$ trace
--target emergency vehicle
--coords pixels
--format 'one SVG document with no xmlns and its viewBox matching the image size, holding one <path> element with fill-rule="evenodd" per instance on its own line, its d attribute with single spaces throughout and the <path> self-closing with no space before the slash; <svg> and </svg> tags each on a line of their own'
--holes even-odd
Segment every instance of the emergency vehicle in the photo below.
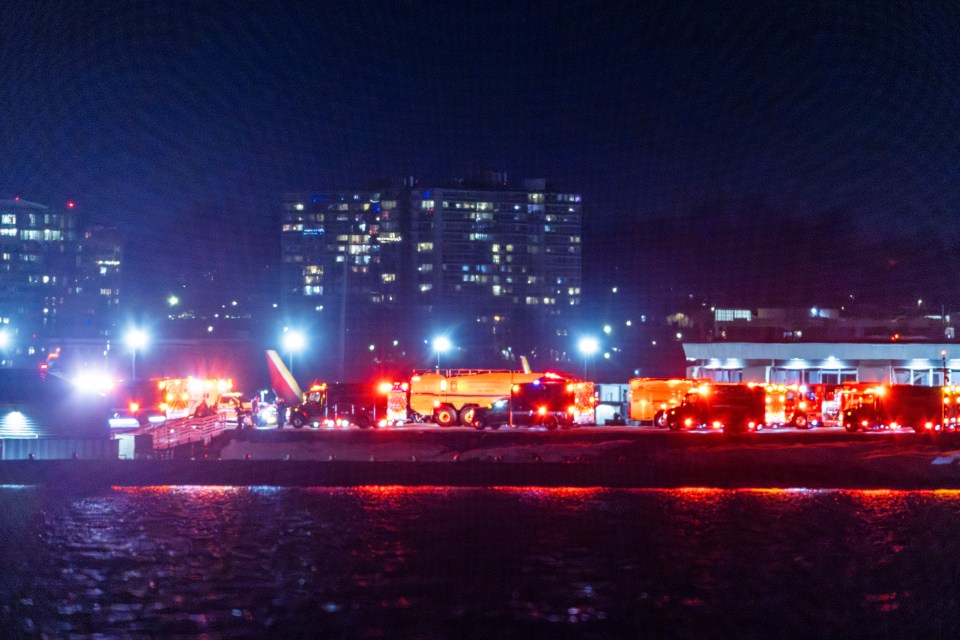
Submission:
<svg viewBox="0 0 960 640">
<path fill-rule="evenodd" d="M 770 426 L 787 426 L 804 429 L 823 424 L 822 410 L 823 385 L 797 385 L 769 384 L 765 386 L 766 395 L 765 400 L 765 425 Z"/>
<path fill-rule="evenodd" d="M 759 385 L 736 383 L 711 383 L 692 388 L 685 396 L 681 404 L 667 410 L 667 423 L 670 430 L 699 429 L 721 430 L 733 433 L 763 429 L 766 413 L 765 388 Z"/>
<path fill-rule="evenodd" d="M 596 399 L 593 382 L 574 380 L 567 376 L 555 373 L 531 372 L 523 358 L 524 370 L 456 369 L 436 371 L 415 372 L 408 383 L 396 385 L 389 393 L 388 406 L 393 407 L 389 420 L 396 421 L 405 406 L 407 413 L 406 420 L 434 422 L 442 427 L 461 425 L 472 425 L 475 410 L 479 407 L 488 406 L 495 401 L 509 396 L 514 385 L 534 382 L 548 376 L 556 376 L 569 382 L 576 397 L 573 419 L 578 425 L 594 424 Z"/>
<path fill-rule="evenodd" d="M 186 417 L 193 414 L 201 403 L 214 407 L 220 395 L 232 390 L 232 380 L 224 379 L 187 377 L 188 378 L 157 378 L 123 382 L 116 385 L 112 392 L 113 408 L 109 424 L 115 429 L 140 427 L 161 424 L 168 420 Z"/>
<path fill-rule="evenodd" d="M 853 402 L 843 413 L 843 426 L 847 431 L 854 432 L 859 430 L 886 429 L 898 430 L 908 428 L 918 432 L 927 431 L 940 431 L 944 422 L 945 401 L 954 397 L 949 387 L 936 387 L 896 384 L 894 385 L 877 385 L 861 393 L 856 394 Z"/>
<path fill-rule="evenodd" d="M 839 385 L 823 385 L 821 408 L 822 423 L 826 426 L 842 426 L 843 412 L 853 404 L 859 397 L 863 393 L 877 385 L 876 383 L 845 382 Z"/>
<path fill-rule="evenodd" d="M 559 375 L 549 373 L 531 382 L 512 385 L 509 395 L 483 407 L 477 407 L 472 414 L 472 426 L 479 430 L 489 427 L 495 430 L 504 425 L 515 426 L 532 426 L 541 425 L 550 430 L 567 427 L 576 426 L 578 382 L 569 380 Z"/>
<path fill-rule="evenodd" d="M 710 382 L 704 379 L 651 378 L 634 378 L 629 381 L 630 401 L 630 420 L 644 423 L 651 423 L 655 426 L 662 427 L 667 427 L 665 416 L 668 409 L 679 405 L 688 391 L 694 387 Z"/>
<path fill-rule="evenodd" d="M 381 386 L 365 383 L 327 383 L 315 382 L 309 389 L 303 401 L 290 409 L 289 422 L 295 428 L 301 428 L 306 425 L 329 428 L 355 426 L 366 428 L 377 426 L 382 421 L 385 425 L 387 414 L 387 402 Z"/>
</svg>

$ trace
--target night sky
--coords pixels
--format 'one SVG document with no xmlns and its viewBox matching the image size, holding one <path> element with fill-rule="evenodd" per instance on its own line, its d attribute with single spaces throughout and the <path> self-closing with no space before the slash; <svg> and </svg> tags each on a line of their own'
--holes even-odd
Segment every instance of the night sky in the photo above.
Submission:
<svg viewBox="0 0 960 640">
<path fill-rule="evenodd" d="M 590 208 L 585 233 L 586 283 L 617 281 L 642 300 L 665 300 L 690 294 L 730 301 L 825 303 L 847 298 L 906 301 L 922 295 L 941 303 L 957 302 L 960 174 L 960 10 L 952 3 L 667 2 L 663 3 L 522 2 L 509 9 L 500 3 L 293 3 L 55 2 L 16 0 L 0 5 L 4 36 L 0 42 L 0 195 L 55 205 L 74 199 L 85 222 L 114 222 L 126 232 L 130 296 L 153 296 L 175 278 L 180 265 L 198 255 L 227 278 L 218 290 L 237 288 L 279 255 L 280 194 L 288 190 L 362 187 L 379 177 L 413 175 L 430 182 L 486 167 L 506 171 L 512 180 L 545 176 L 561 188 L 582 192 Z M 202 249 L 185 253 L 188 238 Z"/>
</svg>

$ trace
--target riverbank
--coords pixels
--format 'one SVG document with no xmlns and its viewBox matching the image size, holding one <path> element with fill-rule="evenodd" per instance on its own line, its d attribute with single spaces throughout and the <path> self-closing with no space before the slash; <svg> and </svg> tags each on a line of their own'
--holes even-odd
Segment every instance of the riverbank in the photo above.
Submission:
<svg viewBox="0 0 960 640">
<path fill-rule="evenodd" d="M 437 450 L 434 444 L 415 441 L 405 449 L 393 448 L 393 459 L 378 459 L 376 454 L 350 440 L 297 443 L 280 459 L 258 459 L 256 453 L 245 453 L 244 459 L 185 458 L 137 460 L 21 460 L 0 462 L 0 483 L 18 485 L 50 484 L 65 487 L 107 486 L 192 485 L 357 486 L 368 485 L 447 486 L 509 486 L 647 488 L 704 487 L 753 488 L 960 489 L 960 450 L 950 450 L 918 439 L 898 440 L 881 438 L 797 444 L 792 441 L 726 441 L 690 438 L 640 438 L 587 443 L 544 440 L 535 444 L 486 441 L 482 447 Z M 270 458 L 277 452 L 247 443 L 247 449 Z M 299 459 L 290 451 L 312 451 L 315 459 Z"/>
</svg>

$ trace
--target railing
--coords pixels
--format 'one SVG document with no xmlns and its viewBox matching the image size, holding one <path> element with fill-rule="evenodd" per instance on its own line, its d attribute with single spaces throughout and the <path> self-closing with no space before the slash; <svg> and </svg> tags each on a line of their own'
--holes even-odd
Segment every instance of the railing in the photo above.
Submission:
<svg viewBox="0 0 960 640">
<path fill-rule="evenodd" d="M 226 421 L 222 415 L 214 415 L 198 418 L 187 417 L 178 419 L 168 420 L 164 423 L 141 428 L 135 433 L 151 435 L 153 439 L 153 446 L 154 450 L 168 449 L 187 444 L 194 443 L 208 444 L 212 438 L 221 434 L 229 425 L 235 427 L 235 423 Z"/>
</svg>

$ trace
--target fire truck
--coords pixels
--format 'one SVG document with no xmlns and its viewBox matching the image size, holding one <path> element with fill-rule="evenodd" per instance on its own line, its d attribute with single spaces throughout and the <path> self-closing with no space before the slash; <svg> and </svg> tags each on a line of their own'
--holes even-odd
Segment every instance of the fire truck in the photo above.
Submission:
<svg viewBox="0 0 960 640">
<path fill-rule="evenodd" d="M 426 421 L 435 423 L 442 427 L 461 425 L 472 425 L 474 413 L 478 407 L 490 405 L 495 401 L 509 396 L 514 385 L 530 383 L 548 376 L 554 376 L 571 384 L 575 396 L 573 422 L 583 425 L 595 423 L 595 397 L 594 384 L 588 381 L 576 380 L 569 376 L 552 372 L 531 372 L 524 360 L 524 370 L 456 369 L 440 371 L 415 372 L 408 383 L 396 384 L 389 393 L 387 403 L 390 413 L 386 420 L 391 422 L 410 421 Z"/>
<path fill-rule="evenodd" d="M 944 422 L 946 401 L 955 397 L 948 387 L 936 387 L 896 384 L 894 385 L 877 385 L 862 392 L 855 394 L 852 402 L 843 412 L 843 426 L 847 431 L 854 432 L 861 430 L 882 429 L 898 430 L 908 428 L 918 432 L 925 431 L 940 431 Z M 953 411 L 950 411 L 947 420 L 953 417 Z"/>
<path fill-rule="evenodd" d="M 765 402 L 766 391 L 764 387 L 759 385 L 736 383 L 711 383 L 692 388 L 685 396 L 680 405 L 667 410 L 667 423 L 670 430 L 695 429 L 713 429 L 734 433 L 757 430 L 763 427 L 766 413 Z"/>
<path fill-rule="evenodd" d="M 821 408 L 822 423 L 826 426 L 842 426 L 843 412 L 853 404 L 863 393 L 877 385 L 877 383 L 844 382 L 838 385 L 823 385 Z"/>
<path fill-rule="evenodd" d="M 118 384 L 112 392 L 113 409 L 109 424 L 115 428 L 133 428 L 161 424 L 167 420 L 186 417 L 193 414 L 202 402 L 213 408 L 220 395 L 232 390 L 232 379 L 209 379 L 188 377 L 186 378 L 158 378 L 130 381 Z"/>
<path fill-rule="evenodd" d="M 509 395 L 512 385 L 534 381 L 544 375 L 528 371 L 477 369 L 451 369 L 449 370 L 413 372 L 406 390 L 408 411 L 413 421 L 429 421 L 445 427 L 472 423 L 474 409 Z"/>
<path fill-rule="evenodd" d="M 666 427 L 666 411 L 681 404 L 684 397 L 690 389 L 710 381 L 702 379 L 649 378 L 634 378 L 629 381 L 630 397 L 630 420 L 644 423 L 651 423 L 655 426 Z"/>
<path fill-rule="evenodd" d="M 823 410 L 822 406 L 824 385 L 799 385 L 767 384 L 765 388 L 765 425 L 770 426 L 787 426 L 804 429 L 823 424 Z"/>
</svg>

